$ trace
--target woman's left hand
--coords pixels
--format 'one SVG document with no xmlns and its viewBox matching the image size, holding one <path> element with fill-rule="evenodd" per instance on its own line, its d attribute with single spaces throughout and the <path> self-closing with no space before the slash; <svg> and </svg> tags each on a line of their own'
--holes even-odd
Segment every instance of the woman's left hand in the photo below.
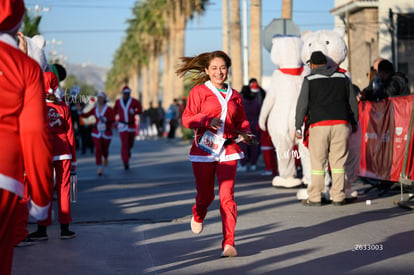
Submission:
<svg viewBox="0 0 414 275">
<path fill-rule="evenodd" d="M 247 144 L 251 144 L 254 137 L 255 137 L 252 133 L 248 132 L 244 133 L 239 133 L 239 137 L 241 138 L 241 141 Z"/>
</svg>

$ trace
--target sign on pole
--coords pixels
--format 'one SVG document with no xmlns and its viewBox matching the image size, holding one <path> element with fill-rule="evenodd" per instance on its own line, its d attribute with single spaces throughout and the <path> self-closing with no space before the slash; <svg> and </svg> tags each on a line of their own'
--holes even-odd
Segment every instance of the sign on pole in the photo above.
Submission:
<svg viewBox="0 0 414 275">
<path fill-rule="evenodd" d="M 295 35 L 300 36 L 301 33 L 299 28 L 298 27 L 292 20 L 288 19 L 274 18 L 264 29 L 263 35 L 264 35 L 263 40 L 264 46 L 270 53 L 272 46 L 272 40 L 273 36 L 278 34 L 281 35 Z"/>
</svg>

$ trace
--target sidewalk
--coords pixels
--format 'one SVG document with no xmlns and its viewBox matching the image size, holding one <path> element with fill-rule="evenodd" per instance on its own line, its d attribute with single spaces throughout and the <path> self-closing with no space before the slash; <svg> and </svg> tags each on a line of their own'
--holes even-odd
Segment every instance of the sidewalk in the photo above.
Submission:
<svg viewBox="0 0 414 275">
<path fill-rule="evenodd" d="M 233 258 L 220 258 L 221 237 L 221 222 L 217 195 L 206 218 L 204 231 L 199 235 L 193 235 L 190 229 L 191 209 L 194 202 L 195 190 L 191 164 L 187 159 L 189 144 L 178 140 L 136 140 L 129 171 L 124 171 L 120 156 L 120 142 L 116 135 L 111 144 L 109 163 L 102 177 L 97 177 L 93 155 L 79 156 L 78 165 L 79 185 L 78 202 L 72 206 L 73 223 L 70 228 L 78 234 L 74 240 L 59 240 L 59 226 L 56 220 L 48 229 L 49 240 L 41 242 L 33 246 L 15 249 L 13 275 L 40 274 L 79 275 L 96 274 L 317 274 L 412 274 L 414 269 L 414 221 L 413 212 L 399 208 L 392 203 L 400 198 L 399 193 L 386 197 L 379 197 L 376 190 L 360 195 L 357 202 L 340 207 L 329 205 L 318 207 L 304 207 L 295 199 L 296 189 L 276 189 L 271 186 L 271 176 L 260 176 L 261 165 L 257 172 L 238 173 L 235 194 L 238 205 L 238 221 L 236 231 L 236 247 L 240 256 Z M 356 182 L 355 188 L 361 192 L 369 186 Z M 37 225 L 29 224 L 29 231 L 33 231 Z M 368 199 L 372 200 L 371 206 L 364 203 Z"/>
</svg>

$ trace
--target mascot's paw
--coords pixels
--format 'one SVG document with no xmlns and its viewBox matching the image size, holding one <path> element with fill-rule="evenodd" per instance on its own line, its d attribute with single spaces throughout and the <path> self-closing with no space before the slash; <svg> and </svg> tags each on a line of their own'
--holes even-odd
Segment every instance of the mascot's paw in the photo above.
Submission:
<svg viewBox="0 0 414 275">
<path fill-rule="evenodd" d="M 354 200 L 358 198 L 358 192 L 356 190 L 346 189 L 345 192 L 345 199 L 348 200 Z"/>
<path fill-rule="evenodd" d="M 301 188 L 303 189 L 299 189 L 296 194 L 297 201 L 298 200 L 304 200 L 308 199 L 308 195 L 307 190 L 306 188 Z"/>
<path fill-rule="evenodd" d="M 273 178 L 272 182 L 272 186 L 280 188 L 295 188 L 301 186 L 302 182 L 301 179 L 291 177 L 287 178 L 283 178 L 279 176 L 277 176 Z"/>
<path fill-rule="evenodd" d="M 302 188 L 297 191 L 296 196 L 297 200 L 304 200 L 308 199 L 308 197 L 307 188 Z M 326 201 L 330 201 L 330 199 L 329 188 L 327 187 L 325 191 L 321 193 L 321 200 Z"/>
</svg>

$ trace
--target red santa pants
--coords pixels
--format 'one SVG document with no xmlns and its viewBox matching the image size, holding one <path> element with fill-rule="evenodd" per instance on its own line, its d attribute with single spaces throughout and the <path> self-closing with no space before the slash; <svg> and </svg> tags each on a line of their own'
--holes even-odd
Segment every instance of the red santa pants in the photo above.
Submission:
<svg viewBox="0 0 414 275">
<path fill-rule="evenodd" d="M 54 166 L 56 178 L 55 179 L 56 183 L 55 188 L 57 194 L 58 210 L 58 219 L 59 223 L 64 224 L 69 224 L 72 220 L 71 214 L 70 197 L 70 178 L 71 164 L 71 160 L 59 160 L 54 162 Z M 39 221 L 38 224 L 43 226 L 47 226 L 52 224 L 52 219 L 51 215 L 52 207 L 50 207 L 47 219 L 43 221 Z"/>
<path fill-rule="evenodd" d="M 222 220 L 222 226 L 223 236 L 222 247 L 228 244 L 234 246 L 235 229 L 237 217 L 237 208 L 236 203 L 234 200 L 234 188 L 237 165 L 237 160 L 224 162 L 194 162 L 192 163 L 196 184 L 197 195 L 196 196 L 196 202 L 192 209 L 195 222 L 202 222 L 207 214 L 208 208 L 213 201 L 215 196 L 214 192 L 215 176 L 217 176 L 219 186 L 220 208 L 220 212 Z"/>
<path fill-rule="evenodd" d="M 25 182 L 24 198 L 20 200 L 18 204 L 17 205 L 16 210 L 17 214 L 16 215 L 15 242 L 14 244 L 16 245 L 18 244 L 27 237 L 28 233 L 27 227 L 29 215 L 28 204 L 30 197 L 28 191 L 28 185 L 26 181 Z"/>
<path fill-rule="evenodd" d="M 124 132 L 120 132 L 121 146 L 121 154 L 122 160 L 124 164 L 128 164 L 129 162 L 131 152 L 130 154 L 130 152 L 134 145 L 135 136 L 135 132 L 131 132 L 125 131 Z"/>
<path fill-rule="evenodd" d="M 16 208 L 19 202 L 18 196 L 10 192 L 0 188 L 0 262 L 0 275 L 7 275 L 11 274 L 13 258 L 13 254 L 15 242 L 15 236 L 16 214 Z"/>
<path fill-rule="evenodd" d="M 272 175 L 277 175 L 277 166 L 275 149 L 271 140 L 271 138 L 268 132 L 266 131 L 260 131 L 260 140 L 261 150 L 263 155 L 263 159 L 265 164 L 265 170 L 268 171 L 272 171 Z"/>
<path fill-rule="evenodd" d="M 93 140 L 95 147 L 96 166 L 101 166 L 102 164 L 102 155 L 104 158 L 108 158 L 109 152 L 109 148 L 111 141 L 111 139 L 101 138 L 95 138 L 94 136 Z"/>
</svg>

